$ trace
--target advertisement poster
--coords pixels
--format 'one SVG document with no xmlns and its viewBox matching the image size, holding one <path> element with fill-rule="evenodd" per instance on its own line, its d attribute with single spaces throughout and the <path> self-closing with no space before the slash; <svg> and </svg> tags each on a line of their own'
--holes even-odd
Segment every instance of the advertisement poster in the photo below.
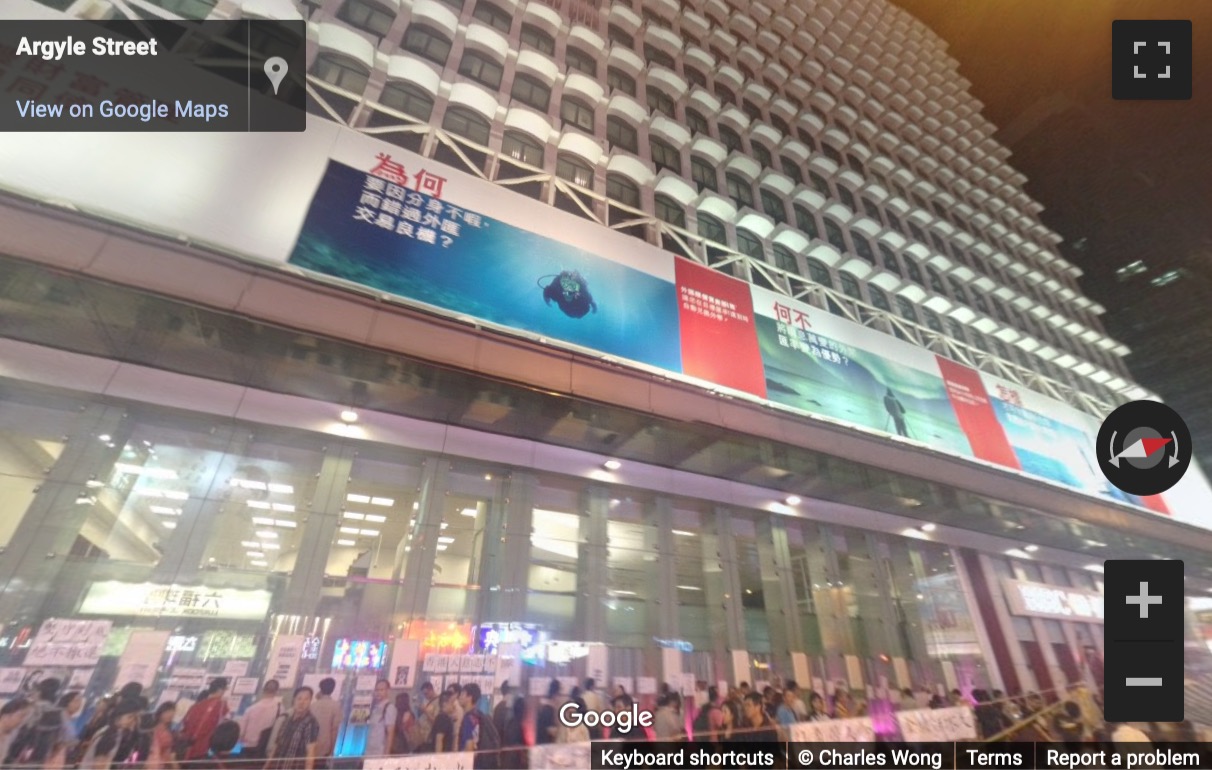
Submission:
<svg viewBox="0 0 1212 770">
<path fill-rule="evenodd" d="M 420 646 L 419 640 L 398 639 L 394 642 L 393 647 L 389 674 L 395 688 L 408 689 L 412 688 L 415 683 L 417 664 Z"/>
<path fill-rule="evenodd" d="M 973 710 L 965 705 L 951 708 L 935 709 L 918 709 L 898 712 L 895 716 L 903 740 L 912 743 L 970 741 L 978 739 Z"/>
<path fill-rule="evenodd" d="M 788 729 L 791 742 L 820 742 L 831 743 L 854 742 L 874 742 L 875 734 L 872 719 L 868 717 L 815 722 L 794 723 Z"/>
<path fill-rule="evenodd" d="M 140 629 L 131 632 L 118 664 L 118 673 L 115 681 L 121 685 L 130 682 L 138 682 L 146 689 L 152 686 L 164 651 L 168 645 L 171 632 Z"/>
<path fill-rule="evenodd" d="M 425 171 L 436 164 L 401 152 L 369 159 L 365 169 L 330 160 L 289 263 L 451 311 L 672 371 L 681 371 L 676 293 L 673 281 L 503 222 L 468 208 L 455 190 L 445 190 L 445 179 Z M 666 274 L 671 271 L 673 257 L 649 246 Z"/>
<path fill-rule="evenodd" d="M 278 635 L 274 642 L 268 670 L 268 678 L 277 680 L 283 689 L 289 690 L 294 688 L 296 681 L 305 639 L 304 635 Z"/>
<path fill-rule="evenodd" d="M 72 620 L 52 618 L 43 622 L 24 659 L 24 666 L 74 666 L 91 667 L 97 664 L 103 646 L 112 626 L 112 621 Z"/>
<path fill-rule="evenodd" d="M 748 284 L 711 268 L 678 257 L 674 262 L 678 294 L 683 373 L 694 377 L 766 398 L 766 385 L 762 372 L 762 361 L 753 326 L 753 308 Z"/>
</svg>

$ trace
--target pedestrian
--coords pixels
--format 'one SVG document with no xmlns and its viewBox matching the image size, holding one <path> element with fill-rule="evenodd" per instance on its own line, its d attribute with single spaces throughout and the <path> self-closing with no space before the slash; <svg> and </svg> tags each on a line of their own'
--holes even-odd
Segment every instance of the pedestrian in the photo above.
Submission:
<svg viewBox="0 0 1212 770">
<path fill-rule="evenodd" d="M 427 681 L 421 687 L 421 695 L 422 701 L 413 735 L 412 744 L 417 752 L 433 752 L 432 740 L 434 723 L 441 712 L 440 699 L 432 683 Z"/>
<path fill-rule="evenodd" d="M 259 700 L 248 708 L 240 721 L 241 725 L 240 741 L 242 745 L 241 758 L 264 760 L 268 757 L 274 728 L 283 712 L 280 696 L 280 685 L 278 681 L 270 679 L 262 686 Z"/>
<path fill-rule="evenodd" d="M 219 677 L 212 680 L 203 697 L 188 710 L 182 723 L 182 736 L 189 742 L 183 757 L 186 761 L 206 758 L 210 749 L 211 738 L 216 727 L 228 715 L 228 707 L 224 697 L 228 683 L 226 678 Z"/>
<path fill-rule="evenodd" d="M 1059 740 L 1072 748 L 1076 746 L 1082 742 L 1085 730 L 1080 706 L 1075 702 L 1070 700 L 1063 704 L 1053 723 L 1053 731 Z"/>
<path fill-rule="evenodd" d="M 835 692 L 834 701 L 833 715 L 835 719 L 846 719 L 854 716 L 854 704 L 853 699 L 849 690 L 843 683 L 839 683 L 838 688 Z"/>
<path fill-rule="evenodd" d="M 470 683 L 462 687 L 460 697 L 463 714 L 458 736 L 460 751 L 476 752 L 473 761 L 473 767 L 477 770 L 496 770 L 499 764 L 499 751 L 501 747 L 500 735 L 491 719 L 478 708 L 482 693 L 477 683 Z"/>
<path fill-rule="evenodd" d="M 16 698 L 0 707 L 0 764 L 8 757 L 13 743 L 32 709 L 32 704 L 24 698 Z"/>
<path fill-rule="evenodd" d="M 584 725 L 583 720 L 587 708 L 584 701 L 580 696 L 572 699 L 572 708 L 564 708 L 564 713 L 569 717 L 581 717 L 580 723 L 570 727 L 562 719 L 557 730 L 556 743 L 577 743 L 591 740 L 588 728 Z"/>
<path fill-rule="evenodd" d="M 698 713 L 692 725 L 692 737 L 694 741 L 710 744 L 714 744 L 718 742 L 717 732 L 722 722 L 722 708 L 718 702 L 718 690 L 714 685 L 707 688 L 707 699 Z"/>
<path fill-rule="evenodd" d="M 367 725 L 367 737 L 364 752 L 364 757 L 379 757 L 386 756 L 393 742 L 398 714 L 391 697 L 391 683 L 385 679 L 379 679 L 375 684 L 371 709 Z"/>
<path fill-rule="evenodd" d="M 669 692 L 659 698 L 653 721 L 653 727 L 655 735 L 657 741 L 680 741 L 685 740 L 685 728 L 676 705 L 680 700 L 680 696 L 673 692 Z"/>
<path fill-rule="evenodd" d="M 291 707 L 288 717 L 281 726 L 271 751 L 271 762 L 266 766 L 272 770 L 300 770 L 314 770 L 316 766 L 317 752 L 317 744 L 320 728 L 318 722 L 310 710 L 313 699 L 313 689 L 303 685 L 294 691 Z"/>
<path fill-rule="evenodd" d="M 776 711 L 776 721 L 780 728 L 783 736 L 782 740 L 791 740 L 790 735 L 790 727 L 799 720 L 794 708 L 793 704 L 795 700 L 795 692 L 790 686 L 782 692 L 783 698 Z"/>
<path fill-rule="evenodd" d="M 80 730 L 77 723 L 80 714 L 83 710 L 85 703 L 83 695 L 80 691 L 71 691 L 59 697 L 58 706 L 64 715 L 62 740 L 64 745 L 65 754 L 69 761 L 74 756 L 80 741 Z"/>
<path fill-rule="evenodd" d="M 456 750 L 456 727 L 453 716 L 458 713 L 458 706 L 453 695 L 449 691 L 445 691 L 439 698 L 439 712 L 434 721 L 430 737 L 428 742 L 431 747 L 429 750 L 435 753 L 451 752 Z"/>
<path fill-rule="evenodd" d="M 154 726 L 151 737 L 149 751 L 145 768 L 149 770 L 173 770 L 179 766 L 175 754 L 175 734 L 172 727 L 175 720 L 177 707 L 175 701 L 166 701 L 158 706 L 153 715 Z"/>
<path fill-rule="evenodd" d="M 597 692 L 596 688 L 597 684 L 595 678 L 586 678 L 584 681 L 584 687 L 581 693 L 581 698 L 583 701 L 587 712 L 595 713 L 600 713 L 604 707 L 604 701 L 601 695 Z M 603 728 L 595 722 L 594 726 L 587 728 L 589 732 L 591 740 L 600 740 L 603 734 Z"/>
<path fill-rule="evenodd" d="M 333 697 L 336 687 L 336 680 L 331 677 L 326 677 L 318 683 L 318 692 L 310 707 L 311 714 L 315 717 L 319 727 L 316 749 L 317 764 L 320 768 L 329 766 L 333 758 L 343 719 L 341 704 Z"/>
<path fill-rule="evenodd" d="M 513 703 L 505 723 L 505 728 L 502 734 L 502 745 L 506 750 L 501 753 L 501 770 L 522 770 L 528 766 L 528 750 L 525 737 L 524 728 L 526 717 L 526 702 L 524 698 L 518 697 Z"/>
<path fill-rule="evenodd" d="M 745 696 L 742 702 L 743 715 L 745 720 L 744 731 L 739 734 L 736 739 L 743 742 L 755 742 L 776 743 L 780 741 L 777 728 L 767 715 L 763 695 L 756 692 L 751 692 Z"/>
<path fill-rule="evenodd" d="M 67 735 L 65 726 L 66 720 L 63 710 L 56 704 L 61 681 L 53 676 L 39 680 L 34 687 L 37 697 L 27 715 L 26 720 L 9 748 L 6 759 L 11 764 L 39 765 L 51 759 L 56 750 L 63 748 Z"/>
<path fill-rule="evenodd" d="M 397 695 L 395 699 L 396 719 L 395 731 L 390 749 L 390 755 L 402 755 L 410 752 L 412 748 L 410 741 L 415 727 L 416 717 L 413 712 L 409 693 L 405 692 Z"/>
<path fill-rule="evenodd" d="M 505 735 L 507 725 L 511 715 L 513 706 L 513 699 L 511 693 L 511 688 L 507 679 L 501 683 L 501 699 L 496 705 L 493 710 L 492 717 L 494 724 L 503 740 Z"/>
<path fill-rule="evenodd" d="M 785 686 L 785 692 L 791 693 L 791 700 L 790 704 L 797 721 L 806 721 L 808 714 L 808 709 L 801 697 L 801 691 L 798 683 L 794 680 L 789 680 Z"/>
<path fill-rule="evenodd" d="M 613 740 L 644 741 L 648 739 L 644 728 L 635 722 L 627 721 L 625 726 L 623 722 L 630 719 L 633 713 L 635 703 L 631 696 L 624 693 L 613 700 L 612 705 L 618 720 L 611 730 L 610 738 Z"/>
<path fill-rule="evenodd" d="M 808 716 L 807 721 L 826 721 L 830 718 L 828 712 L 824 699 L 819 693 L 812 691 L 808 697 Z"/>
<path fill-rule="evenodd" d="M 950 690 L 950 705 L 954 707 L 955 706 L 967 705 L 962 692 L 957 688 Z"/>
<path fill-rule="evenodd" d="M 111 766 L 138 760 L 138 748 L 139 740 L 138 729 L 139 705 L 136 701 L 126 700 L 118 703 L 114 708 L 111 724 L 99 732 L 81 761 L 81 768 L 97 770 L 105 770 Z"/>
<path fill-rule="evenodd" d="M 564 702 L 560 695 L 561 685 L 558 679 L 553 678 L 550 683 L 547 697 L 537 714 L 535 744 L 546 744 L 555 742 L 557 727 L 557 710 Z"/>
</svg>

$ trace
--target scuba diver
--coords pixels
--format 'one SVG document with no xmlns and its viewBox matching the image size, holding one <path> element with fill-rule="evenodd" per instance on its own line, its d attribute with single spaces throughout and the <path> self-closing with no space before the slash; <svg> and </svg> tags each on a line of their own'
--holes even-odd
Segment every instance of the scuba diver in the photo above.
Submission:
<svg viewBox="0 0 1212 770">
<path fill-rule="evenodd" d="M 883 399 L 884 407 L 892 421 L 895 425 L 896 431 L 900 436 L 909 437 L 905 417 L 906 411 L 903 405 L 896 396 L 889 386 Z"/>
<path fill-rule="evenodd" d="M 553 278 L 545 287 L 539 279 L 545 303 L 550 306 L 554 301 L 567 316 L 574 318 L 582 318 L 591 311 L 597 313 L 597 308 L 584 277 L 576 270 L 565 270 L 555 276 L 543 276 Z"/>
</svg>

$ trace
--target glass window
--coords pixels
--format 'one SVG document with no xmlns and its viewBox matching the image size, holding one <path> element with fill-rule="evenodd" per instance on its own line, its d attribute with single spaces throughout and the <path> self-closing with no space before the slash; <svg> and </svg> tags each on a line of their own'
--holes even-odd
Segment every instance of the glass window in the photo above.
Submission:
<svg viewBox="0 0 1212 770">
<path fill-rule="evenodd" d="M 813 152 L 817 151 L 818 145 L 814 135 L 805 127 L 799 127 L 796 133 L 801 142 L 810 148 Z"/>
<path fill-rule="evenodd" d="M 529 46 L 549 56 L 554 54 L 555 43 L 551 35 L 536 26 L 529 24 L 523 24 L 521 28 L 521 41 L 522 45 Z"/>
<path fill-rule="evenodd" d="M 742 228 L 737 228 L 737 238 L 738 250 L 742 253 L 748 256 L 760 259 L 764 259 L 765 256 L 761 241 L 757 236 Z"/>
<path fill-rule="evenodd" d="M 898 295 L 896 299 L 899 314 L 908 321 L 915 323 L 918 321 L 915 308 L 912 302 L 903 296 Z"/>
<path fill-rule="evenodd" d="M 714 87 L 714 91 L 718 98 L 725 104 L 735 104 L 736 100 L 736 96 L 727 86 L 717 82 Z"/>
<path fill-rule="evenodd" d="M 607 138 L 611 145 L 634 153 L 638 151 L 637 130 L 623 117 L 616 115 L 610 115 L 607 119 Z"/>
<path fill-rule="evenodd" d="M 575 625 L 581 556 L 585 549 L 587 518 L 574 512 L 534 507 L 532 514 L 530 558 L 528 568 L 526 617 L 528 621 L 541 624 L 554 636 L 573 638 Z M 575 507 L 570 504 L 569 508 L 575 512 Z"/>
<path fill-rule="evenodd" d="M 692 130 L 690 132 L 709 136 L 710 132 L 709 124 L 706 118 L 699 112 L 693 109 L 687 108 L 685 112 L 687 126 Z"/>
<path fill-rule="evenodd" d="M 753 121 L 761 121 L 763 118 L 761 109 L 751 101 L 747 99 L 742 101 L 742 111 Z"/>
<path fill-rule="evenodd" d="M 651 44 L 646 43 L 644 47 L 644 56 L 647 61 L 675 70 L 676 66 L 673 56 Z"/>
<path fill-rule="evenodd" d="M 593 175 L 593 170 L 587 161 L 579 157 L 566 153 L 562 153 L 558 156 L 556 172 L 559 177 L 576 185 L 587 188 L 592 187 Z"/>
<path fill-rule="evenodd" d="M 888 246 L 881 242 L 877 242 L 877 246 L 879 251 L 881 264 L 884 269 L 898 276 L 902 275 L 901 269 L 894 253 Z"/>
<path fill-rule="evenodd" d="M 362 64 L 346 57 L 330 53 L 321 53 L 312 65 L 311 74 L 329 84 L 350 92 L 360 94 L 366 87 L 369 77 L 369 72 Z"/>
<path fill-rule="evenodd" d="M 806 208 L 797 204 L 793 206 L 797 228 L 807 236 L 814 239 L 819 239 L 820 235 L 815 215 Z"/>
<path fill-rule="evenodd" d="M 886 311 L 890 311 L 891 307 L 888 299 L 886 293 L 875 285 L 869 284 L 867 287 L 868 294 L 872 305 L 881 310 Z"/>
<path fill-rule="evenodd" d="M 815 171 L 809 170 L 809 177 L 811 184 L 816 191 L 827 197 L 831 197 L 832 195 L 826 179 L 822 175 Z"/>
<path fill-rule="evenodd" d="M 338 14 L 339 19 L 357 28 L 378 36 L 383 36 L 388 32 L 395 18 L 395 13 L 375 3 L 364 0 L 346 0 Z"/>
<path fill-rule="evenodd" d="M 786 222 L 786 206 L 781 196 L 774 191 L 763 187 L 760 192 L 763 211 L 777 222 L 782 223 Z"/>
<path fill-rule="evenodd" d="M 945 296 L 946 292 L 940 275 L 934 268 L 927 266 L 926 270 L 930 289 L 938 294 Z"/>
<path fill-rule="evenodd" d="M 760 143 L 751 141 L 752 154 L 754 159 L 764 168 L 773 168 L 772 161 L 772 155 L 769 149 Z"/>
<path fill-rule="evenodd" d="M 707 83 L 706 76 L 698 69 L 691 67 L 684 67 L 684 75 L 689 82 L 701 88 L 706 88 Z"/>
<path fill-rule="evenodd" d="M 966 344 L 967 339 L 963 325 L 953 318 L 947 317 L 947 323 L 948 333 L 953 339 Z"/>
<path fill-rule="evenodd" d="M 618 173 L 607 174 L 606 187 L 606 194 L 609 198 L 637 209 L 640 204 L 640 190 L 634 181 Z"/>
<path fill-rule="evenodd" d="M 840 165 L 842 165 L 842 158 L 840 153 L 834 146 L 827 144 L 822 144 L 821 151 L 831 160 Z"/>
<path fill-rule="evenodd" d="M 593 132 L 595 119 L 594 109 L 584 102 L 574 97 L 564 97 L 561 106 L 561 118 L 567 124 L 589 132 Z"/>
<path fill-rule="evenodd" d="M 19 394 L 6 390 L 0 404 L 0 549 L 8 547 L 46 478 L 46 474 L 63 453 L 68 436 L 76 435 L 79 405 L 72 400 L 57 404 L 41 396 L 26 400 Z M 109 509 L 120 507 L 120 499 L 104 502 L 112 493 L 104 488 L 79 495 L 88 503 L 90 497 L 96 500 L 90 504 L 94 508 L 102 504 Z M 169 531 L 158 525 L 169 520 L 149 512 L 145 516 L 151 528 L 160 530 L 154 537 L 167 537 Z M 110 445 L 112 437 L 102 434 L 80 439 L 96 441 L 99 448 L 117 449 Z M 65 551 L 77 536 L 73 530 L 62 535 L 67 541 L 55 551 Z M 180 505 L 173 501 L 173 509 Z M 30 524 L 40 524 L 31 519 Z"/>
<path fill-rule="evenodd" d="M 537 140 L 530 136 L 517 131 L 507 130 L 503 136 L 502 153 L 506 156 L 526 164 L 539 168 L 543 167 L 544 148 Z"/>
<path fill-rule="evenodd" d="M 727 194 L 736 204 L 738 208 L 747 206 L 752 207 L 754 203 L 752 185 L 748 180 L 738 175 L 729 173 L 725 175 L 726 182 Z"/>
<path fill-rule="evenodd" d="M 443 35 L 423 25 L 413 24 L 406 30 L 402 45 L 404 49 L 435 63 L 444 66 L 449 56 L 451 49 L 451 42 Z"/>
<path fill-rule="evenodd" d="M 627 73 L 615 67 L 608 67 L 607 74 L 607 82 L 610 89 L 619 91 L 634 97 L 636 93 L 636 81 Z"/>
<path fill-rule="evenodd" d="M 838 184 L 836 187 L 839 199 L 845 205 L 852 211 L 857 211 L 857 206 L 855 198 L 852 192 L 844 185 Z"/>
<path fill-rule="evenodd" d="M 669 169 L 680 175 L 681 171 L 680 154 L 673 146 L 658 138 L 653 137 L 649 140 L 652 160 L 658 172 L 662 169 Z"/>
<path fill-rule="evenodd" d="M 661 220 L 669 224 L 679 227 L 685 227 L 686 223 L 685 209 L 682 205 L 673 199 L 663 194 L 657 194 L 655 197 L 655 209 L 657 217 Z"/>
<path fill-rule="evenodd" d="M 798 261 L 795 254 L 787 247 L 776 242 L 773 246 L 774 262 L 776 267 L 789 272 L 797 274 L 799 273 Z"/>
<path fill-rule="evenodd" d="M 516 74 L 511 92 L 511 97 L 521 103 L 543 112 L 547 111 L 550 102 L 551 88 L 531 75 L 523 74 Z"/>
<path fill-rule="evenodd" d="M 458 70 L 459 74 L 470 78 L 492 89 L 496 89 L 500 87 L 503 74 L 503 69 L 502 65 L 477 50 L 466 50 L 464 54 Z"/>
<path fill-rule="evenodd" d="M 481 145 L 488 145 L 490 128 L 488 121 L 482 116 L 465 108 L 456 106 L 448 109 L 443 122 L 443 129 Z"/>
<path fill-rule="evenodd" d="M 674 100 L 670 96 L 659 89 L 649 85 L 646 92 L 648 109 L 653 112 L 658 112 L 670 117 L 675 117 L 675 105 Z"/>
<path fill-rule="evenodd" d="M 791 128 L 788 122 L 783 118 L 777 114 L 771 112 L 769 119 L 770 123 L 784 136 L 791 136 Z"/>
<path fill-rule="evenodd" d="M 908 278 L 912 281 L 920 285 L 925 285 L 923 279 L 919 266 L 913 258 L 902 252 L 902 257 Z"/>
<path fill-rule="evenodd" d="M 506 35 L 510 32 L 512 24 L 512 16 L 502 9 L 484 0 L 480 0 L 477 4 L 472 17 L 498 30 Z"/>
<path fill-rule="evenodd" d="M 829 217 L 825 217 L 824 222 L 827 240 L 833 246 L 840 251 L 844 252 L 848 250 L 845 241 L 841 226 Z"/>
<path fill-rule="evenodd" d="M 803 184 L 803 173 L 798 162 L 791 158 L 783 155 L 781 162 L 783 173 L 791 179 L 797 185 Z"/>
<path fill-rule="evenodd" d="M 862 300 L 862 294 L 860 286 L 857 280 L 846 271 L 839 271 L 842 290 L 846 295 L 856 299 Z"/>
<path fill-rule="evenodd" d="M 608 28 L 608 39 L 612 42 L 627 48 L 634 48 L 634 37 L 616 24 L 610 24 Z"/>
<path fill-rule="evenodd" d="M 721 221 L 710 215 L 700 212 L 697 214 L 698 224 L 698 231 L 699 235 L 708 240 L 720 244 L 727 244 L 725 227 Z"/>
<path fill-rule="evenodd" d="M 807 262 L 810 278 L 815 282 L 828 288 L 833 288 L 833 284 L 831 274 L 829 268 L 822 262 L 813 258 L 809 258 Z"/>
<path fill-rule="evenodd" d="M 851 239 L 854 244 L 858 256 L 870 263 L 874 265 L 875 261 L 874 254 L 869 241 L 866 237 L 856 232 L 851 231 Z"/>
<path fill-rule="evenodd" d="M 943 329 L 939 318 L 936 313 L 928 308 L 922 308 L 923 317 L 928 328 L 935 332 L 942 333 Z"/>
<path fill-rule="evenodd" d="M 971 304 L 964 286 L 959 280 L 949 275 L 948 282 L 951 288 L 953 297 L 957 300 L 965 304 Z"/>
<path fill-rule="evenodd" d="M 852 153 L 847 153 L 846 158 L 847 164 L 851 170 L 858 174 L 862 175 L 864 168 L 862 163 L 856 155 Z"/>
<path fill-rule="evenodd" d="M 586 74 L 592 77 L 596 77 L 597 73 L 597 63 L 595 58 L 588 53 L 578 48 L 572 46 L 568 46 L 565 51 L 565 62 L 570 70 L 576 70 Z"/>
<path fill-rule="evenodd" d="M 428 121 L 431 117 L 434 101 L 431 95 L 414 84 L 397 81 L 389 81 L 385 86 L 379 100 L 383 105 L 416 118 L 422 121 Z"/>
<path fill-rule="evenodd" d="M 715 191 L 718 184 L 715 167 L 710 162 L 699 156 L 691 156 L 691 175 L 693 180 L 697 185 L 699 190 L 707 189 Z"/>
<path fill-rule="evenodd" d="M 875 203 L 866 198 L 862 198 L 861 202 L 864 210 L 867 215 L 878 222 L 882 222 L 879 209 Z"/>
<path fill-rule="evenodd" d="M 729 151 L 740 151 L 742 147 L 742 141 L 740 135 L 730 127 L 720 123 L 718 126 L 719 137 L 722 143 L 727 147 Z"/>
</svg>

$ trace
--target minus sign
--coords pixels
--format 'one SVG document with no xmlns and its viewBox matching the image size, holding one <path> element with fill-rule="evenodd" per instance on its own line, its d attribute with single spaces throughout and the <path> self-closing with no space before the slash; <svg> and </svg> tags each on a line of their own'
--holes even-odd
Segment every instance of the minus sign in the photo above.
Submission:
<svg viewBox="0 0 1212 770">
<path fill-rule="evenodd" d="M 1113 639 L 1109 641 L 1120 643 L 1148 643 L 1152 642 L 1163 643 L 1171 643 L 1181 641 L 1177 639 Z"/>
<path fill-rule="evenodd" d="M 1124 684 L 1129 687 L 1159 687 L 1163 686 L 1163 678 L 1159 677 L 1127 677 Z"/>
</svg>

